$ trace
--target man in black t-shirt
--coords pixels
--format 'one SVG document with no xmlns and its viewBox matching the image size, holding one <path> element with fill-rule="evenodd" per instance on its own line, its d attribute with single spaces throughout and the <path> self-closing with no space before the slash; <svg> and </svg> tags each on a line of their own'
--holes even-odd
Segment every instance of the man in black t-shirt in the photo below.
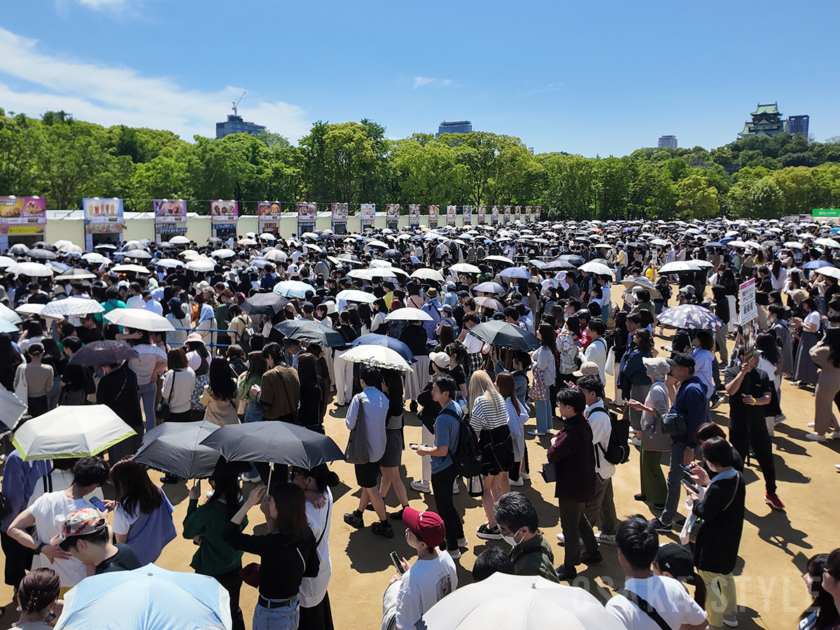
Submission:
<svg viewBox="0 0 840 630">
<path fill-rule="evenodd" d="M 773 384 L 766 372 L 757 368 L 761 353 L 754 349 L 752 356 L 741 364 L 727 368 L 725 375 L 725 385 L 730 407 L 729 441 L 742 456 L 746 457 L 752 449 L 764 475 L 766 487 L 765 501 L 775 509 L 783 510 L 785 506 L 776 494 L 776 476 L 771 441 L 765 419 L 766 406 L 771 402 Z"/>
<path fill-rule="evenodd" d="M 54 537 L 50 543 L 54 546 L 59 546 L 61 550 L 70 553 L 72 557 L 89 566 L 93 566 L 96 574 L 133 570 L 141 567 L 140 562 L 134 550 L 128 544 L 111 544 L 107 523 L 98 510 L 91 508 L 85 508 L 71 513 L 65 520 L 60 534 Z"/>
</svg>

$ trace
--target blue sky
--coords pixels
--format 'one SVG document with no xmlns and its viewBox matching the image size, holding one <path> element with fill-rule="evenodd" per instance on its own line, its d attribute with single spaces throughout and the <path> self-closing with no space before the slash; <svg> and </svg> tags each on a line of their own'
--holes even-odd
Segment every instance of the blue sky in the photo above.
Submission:
<svg viewBox="0 0 840 630">
<path fill-rule="evenodd" d="M 655 146 L 659 135 L 676 134 L 681 147 L 714 147 L 733 141 L 757 103 L 777 101 L 783 114 L 810 114 L 812 134 L 820 141 L 840 134 L 840 67 L 833 41 L 840 18 L 840 2 L 762 3 L 740 1 L 672 2 L 652 1 L 526 2 L 368 2 L 257 0 L 28 0 L 5 4 L 0 23 L 0 108 L 37 117 L 46 109 L 64 110 L 91 122 L 170 129 L 190 140 L 194 134 L 212 137 L 235 99 L 247 89 L 239 114 L 295 141 L 317 120 L 337 122 L 370 118 L 385 126 L 389 137 L 400 138 L 419 131 L 435 132 L 440 121 L 471 119 L 474 129 L 517 136 L 538 152 L 561 151 L 586 155 L 624 155 L 640 147 Z"/>
</svg>

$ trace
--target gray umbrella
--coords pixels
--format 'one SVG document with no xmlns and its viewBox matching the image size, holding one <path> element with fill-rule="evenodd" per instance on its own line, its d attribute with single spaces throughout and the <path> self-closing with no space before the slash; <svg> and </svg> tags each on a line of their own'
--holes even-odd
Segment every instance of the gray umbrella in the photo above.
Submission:
<svg viewBox="0 0 840 630">
<path fill-rule="evenodd" d="M 203 440 L 201 444 L 215 449 L 230 461 L 266 462 L 296 466 L 307 469 L 311 469 L 320 464 L 337 460 L 344 460 L 344 454 L 332 438 L 303 427 L 284 422 L 256 422 L 254 423 L 224 425 Z"/>
<path fill-rule="evenodd" d="M 105 340 L 86 344 L 77 352 L 72 356 L 69 362 L 77 365 L 88 366 L 96 366 L 120 364 L 122 362 L 139 356 L 135 350 L 124 341 Z"/>
<path fill-rule="evenodd" d="M 344 346 L 346 342 L 340 333 L 316 321 L 302 320 L 286 320 L 275 325 L 274 328 L 286 336 L 291 339 L 317 344 L 323 347 L 327 347 Z"/>
</svg>

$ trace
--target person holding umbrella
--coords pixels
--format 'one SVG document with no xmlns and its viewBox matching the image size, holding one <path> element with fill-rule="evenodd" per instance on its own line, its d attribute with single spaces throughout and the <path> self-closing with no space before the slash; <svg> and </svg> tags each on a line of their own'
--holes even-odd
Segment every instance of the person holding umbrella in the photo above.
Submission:
<svg viewBox="0 0 840 630">
<path fill-rule="evenodd" d="M 97 387 L 96 399 L 97 403 L 106 405 L 135 431 L 136 435 L 122 441 L 108 449 L 109 461 L 115 463 L 127 455 L 133 455 L 140 446 L 144 432 L 143 420 L 136 374 L 128 368 L 127 362 L 106 364 L 101 366 L 104 374 Z"/>
</svg>

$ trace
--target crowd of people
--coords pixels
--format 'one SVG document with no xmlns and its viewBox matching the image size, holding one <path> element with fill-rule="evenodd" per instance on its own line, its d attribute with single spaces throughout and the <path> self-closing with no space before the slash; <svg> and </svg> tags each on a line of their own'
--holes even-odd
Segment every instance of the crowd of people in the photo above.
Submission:
<svg viewBox="0 0 840 630">
<path fill-rule="evenodd" d="M 840 438 L 833 405 L 840 407 L 840 279 L 832 225 L 768 222 L 596 222 L 487 226 L 338 236 L 329 231 L 284 241 L 262 234 L 207 245 L 134 242 L 81 255 L 44 244 L 7 251 L 0 280 L 0 318 L 15 330 L 0 334 L 0 385 L 27 408 L 8 428 L 2 484 L 5 509 L 0 531 L 6 574 L 27 627 L 44 627 L 60 612 L 63 594 L 90 575 L 136 569 L 159 559 L 179 535 L 197 545 L 191 568 L 217 580 L 229 594 L 233 629 L 246 628 L 239 601 L 243 582 L 259 589 L 251 628 L 319 630 L 335 627 L 327 591 L 332 571 L 329 542 L 337 475 L 325 463 L 311 468 L 245 461 L 244 472 L 213 473 L 207 494 L 193 481 L 185 520 L 175 524 L 166 486 L 185 482 L 169 472 L 157 479 L 134 455 L 158 424 L 205 421 L 218 425 L 284 421 L 324 435 L 328 409 L 343 414 L 347 432 L 332 436 L 339 445 L 353 439 L 358 506 L 342 520 L 361 530 L 370 511 L 370 535 L 392 539 L 399 521 L 417 560 L 395 559 L 398 572 L 385 592 L 383 627 L 414 629 L 432 605 L 458 588 L 457 563 L 474 537 L 509 544 L 490 547 L 475 558 L 474 581 L 498 572 L 572 583 L 581 564 L 597 565 L 614 546 L 627 583 L 605 606 L 626 628 L 722 628 L 739 624 L 735 573 L 745 514 L 745 462 L 756 461 L 765 480 L 764 499 L 773 510 L 786 510 L 777 492 L 774 429 L 789 420 L 781 410 L 782 384 L 815 391 L 809 442 Z M 136 433 L 110 447 L 104 456 L 26 460 L 10 439 L 25 423 L 59 408 L 105 404 Z M 840 550 L 810 558 L 805 578 L 815 603 L 802 615 L 801 629 L 840 628 Z M 554 486 L 563 561 L 541 531 L 528 482 L 535 473 Z M 613 480 L 638 459 L 640 486 L 635 497 L 653 516 L 617 519 Z M 126 346 L 131 358 L 99 365 L 72 359 L 96 343 Z M 473 532 L 465 531 L 460 491 L 480 501 L 485 521 Z M 409 366 L 346 354 L 359 345 L 394 349 Z M 152 326 L 111 323 L 121 309 L 145 311 Z M 259 505 L 268 534 L 247 534 L 248 512 Z M 418 479 L 401 476 L 412 450 L 420 460 Z M 405 443 L 415 415 L 421 426 L 419 443 Z M 431 492 L 436 511 L 409 505 Z M 660 535 L 677 531 L 681 543 L 660 545 Z M 386 498 L 392 489 L 401 509 L 388 513 Z M 244 552 L 260 556 L 260 564 L 242 567 Z M 728 423 L 711 412 L 727 401 Z"/>
</svg>

